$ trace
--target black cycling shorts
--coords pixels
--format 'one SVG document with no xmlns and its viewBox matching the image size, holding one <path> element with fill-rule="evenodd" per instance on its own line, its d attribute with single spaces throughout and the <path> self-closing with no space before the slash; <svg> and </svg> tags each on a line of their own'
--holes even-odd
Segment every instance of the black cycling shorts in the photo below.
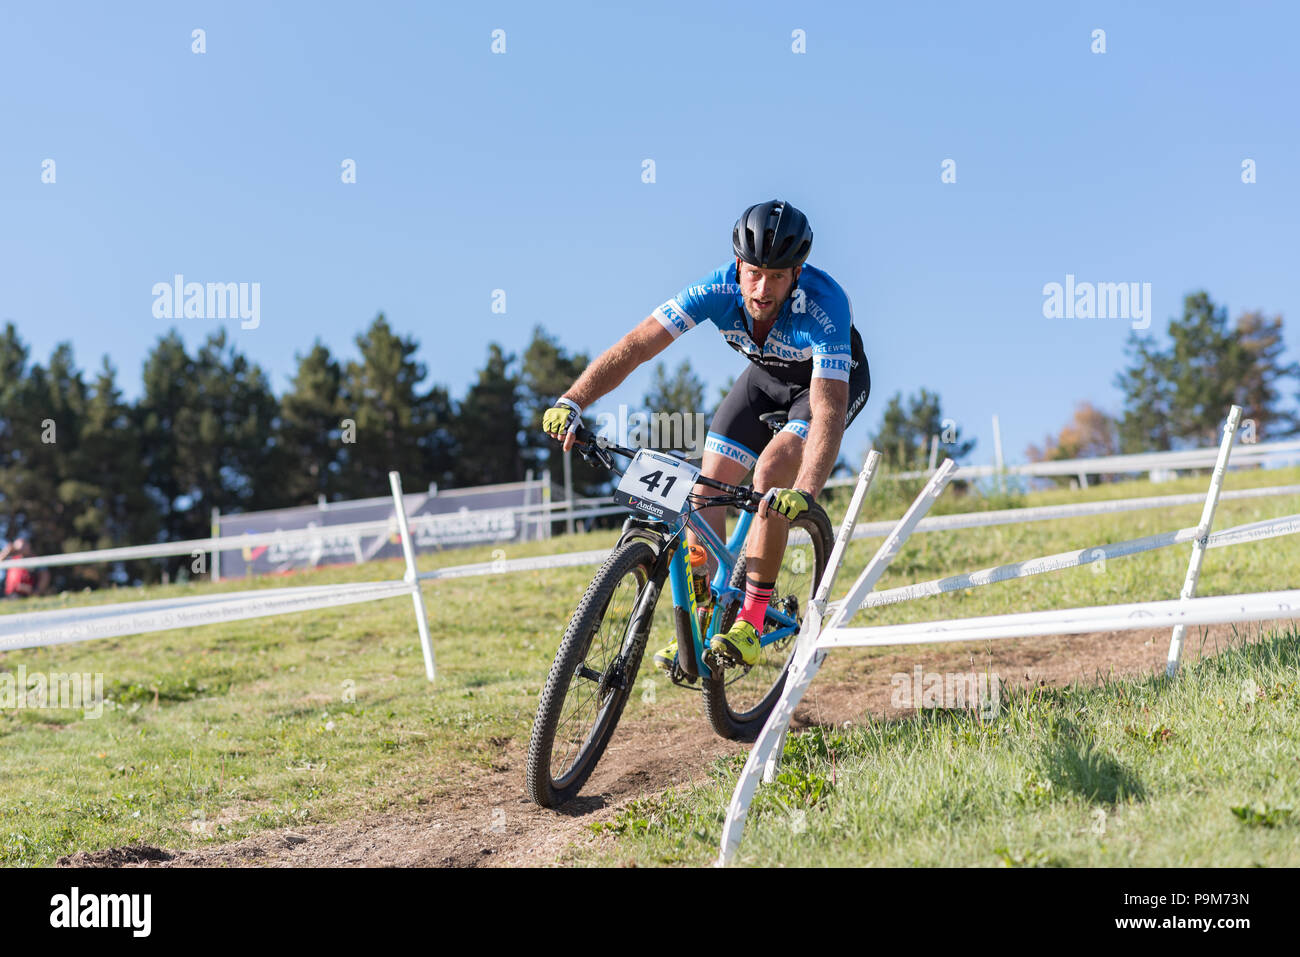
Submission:
<svg viewBox="0 0 1300 957">
<path fill-rule="evenodd" d="M 787 423 L 781 431 L 794 433 L 806 440 L 811 416 L 810 386 L 784 382 L 757 365 L 750 364 L 716 410 L 706 439 L 705 450 L 718 453 L 751 469 L 774 435 L 769 427 L 759 417 L 770 412 L 787 411 Z M 870 371 L 856 328 L 852 335 L 852 362 L 849 381 L 849 399 L 845 424 L 846 430 L 865 405 L 870 392 Z"/>
</svg>

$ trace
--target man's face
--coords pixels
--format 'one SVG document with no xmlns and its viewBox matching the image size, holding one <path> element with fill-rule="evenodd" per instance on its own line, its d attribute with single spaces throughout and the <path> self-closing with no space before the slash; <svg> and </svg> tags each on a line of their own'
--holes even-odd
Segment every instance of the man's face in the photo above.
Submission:
<svg viewBox="0 0 1300 957">
<path fill-rule="evenodd" d="M 12 550 L 15 555 L 17 555 L 25 553 L 27 549 L 27 543 L 25 539 L 19 538 L 14 541 Z"/>
<path fill-rule="evenodd" d="M 743 300 L 748 313 L 754 321 L 767 321 L 775 319 L 799 274 L 800 269 L 764 269 L 738 260 L 738 272 Z"/>
</svg>

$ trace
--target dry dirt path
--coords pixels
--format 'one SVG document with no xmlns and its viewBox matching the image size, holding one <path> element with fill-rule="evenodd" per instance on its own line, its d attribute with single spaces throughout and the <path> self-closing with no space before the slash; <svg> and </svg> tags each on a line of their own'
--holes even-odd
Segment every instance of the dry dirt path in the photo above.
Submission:
<svg viewBox="0 0 1300 957">
<path fill-rule="evenodd" d="M 611 818 L 626 802 L 704 777 L 714 758 L 743 752 L 747 746 L 720 739 L 711 732 L 701 714 L 665 719 L 651 715 L 623 721 L 581 797 L 560 810 L 544 810 L 527 801 L 523 789 L 526 736 L 514 741 L 490 770 L 469 769 L 460 783 L 419 812 L 370 816 L 350 821 L 263 832 L 235 842 L 177 851 L 145 846 L 78 852 L 58 860 L 59 866 L 454 866 L 546 866 L 558 864 L 572 848 L 598 839 L 587 825 Z M 874 655 L 844 651 L 832 656 L 796 713 L 793 730 L 861 721 L 864 716 L 898 717 L 905 713 L 891 705 L 891 676 L 921 665 L 926 672 L 995 672 L 1007 687 L 1093 683 L 1102 675 L 1156 674 L 1164 669 L 1168 630 L 1035 638 L 993 642 L 974 652 L 946 646 L 911 647 Z M 1227 643 L 1230 628 L 1210 628 L 1203 649 L 1210 654 Z M 1185 659 L 1195 660 L 1202 645 L 1200 635 L 1188 635 Z"/>
</svg>

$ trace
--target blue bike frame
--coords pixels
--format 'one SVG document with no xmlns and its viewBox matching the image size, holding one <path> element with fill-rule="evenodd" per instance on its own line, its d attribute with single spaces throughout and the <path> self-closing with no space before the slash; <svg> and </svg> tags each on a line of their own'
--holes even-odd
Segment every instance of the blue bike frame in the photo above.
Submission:
<svg viewBox="0 0 1300 957">
<path fill-rule="evenodd" d="M 673 534 L 679 539 L 679 547 L 675 548 L 669 562 L 669 579 L 674 607 L 687 610 L 694 642 L 697 673 L 704 678 L 710 677 L 710 672 L 704 661 L 704 654 L 710 639 L 716 635 L 719 621 L 723 616 L 718 612 L 730 603 L 743 601 L 743 592 L 730 586 L 732 571 L 753 519 L 753 513 L 741 510 L 735 529 L 725 544 L 707 524 L 690 511 L 672 523 Z M 718 569 L 710 586 L 713 594 L 715 611 L 710 620 L 707 634 L 701 634 L 694 591 L 686 559 L 685 533 L 688 526 L 705 548 L 718 561 Z M 761 645 L 766 646 L 795 634 L 799 627 L 798 621 L 775 608 L 768 608 L 767 619 L 779 625 L 761 637 Z"/>
</svg>

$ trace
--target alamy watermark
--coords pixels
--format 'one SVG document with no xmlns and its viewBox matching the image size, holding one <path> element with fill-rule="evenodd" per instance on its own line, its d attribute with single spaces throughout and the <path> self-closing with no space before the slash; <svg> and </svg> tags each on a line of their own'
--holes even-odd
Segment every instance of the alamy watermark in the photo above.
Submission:
<svg viewBox="0 0 1300 957">
<path fill-rule="evenodd" d="M 257 329 L 260 324 L 260 282 L 186 282 L 182 274 L 175 274 L 172 281 L 154 283 L 151 292 L 154 297 L 152 315 L 159 319 L 178 319 L 182 318 L 213 319 L 239 318 L 241 329 Z"/>
<path fill-rule="evenodd" d="M 680 450 L 693 457 L 702 455 L 707 433 L 706 415 L 702 413 L 630 411 L 626 404 L 619 404 L 617 414 L 604 412 L 597 416 L 596 431 L 599 438 L 624 447 L 651 448 L 662 450 Z"/>
<path fill-rule="evenodd" d="M 1134 330 L 1145 330 L 1151 325 L 1151 282 L 1077 282 L 1074 274 L 1066 274 L 1065 283 L 1049 282 L 1042 287 L 1044 318 L 1089 319 L 1120 319 L 1130 321 Z"/>
<path fill-rule="evenodd" d="M 918 664 L 911 673 L 896 673 L 891 676 L 891 703 L 894 708 L 913 709 L 977 710 L 982 718 L 989 719 L 997 716 L 1001 698 L 1001 678 L 995 673 L 928 673 Z"/>
<path fill-rule="evenodd" d="M 29 674 L 25 665 L 20 665 L 13 671 L 0 672 L 0 710 L 23 709 L 57 710 L 81 709 L 85 719 L 97 719 L 102 716 L 104 704 L 104 678 L 102 673 L 65 673 L 57 672 Z"/>
</svg>

